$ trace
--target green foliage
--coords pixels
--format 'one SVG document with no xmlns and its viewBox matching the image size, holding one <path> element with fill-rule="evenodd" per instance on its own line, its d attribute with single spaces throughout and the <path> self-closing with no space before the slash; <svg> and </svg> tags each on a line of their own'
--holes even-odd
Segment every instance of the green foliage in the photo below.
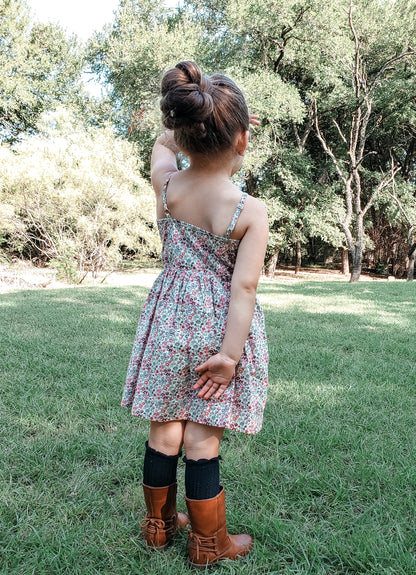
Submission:
<svg viewBox="0 0 416 575">
<path fill-rule="evenodd" d="M 130 137 L 138 141 L 140 154 L 144 160 L 144 175 L 148 176 L 150 149 L 159 129 L 157 98 L 161 73 L 181 59 L 193 58 L 205 65 L 205 73 L 221 70 L 235 79 L 245 93 L 251 110 L 259 114 L 263 126 L 254 133 L 244 168 L 246 177 L 256 184 L 250 192 L 265 200 L 271 213 L 271 236 L 269 251 L 277 244 L 288 245 L 299 240 L 306 241 L 311 232 L 338 246 L 342 243 L 334 216 L 335 188 L 330 185 L 318 190 L 317 181 L 321 176 L 310 153 L 305 148 L 299 149 L 296 142 L 296 127 L 308 122 L 307 103 L 304 97 L 298 71 L 302 63 L 296 55 L 302 42 L 321 16 L 322 3 L 281 3 L 270 10 L 270 3 L 224 1 L 220 2 L 188 2 L 184 10 L 169 13 L 159 2 L 129 0 L 121 3 L 114 23 L 90 42 L 91 67 L 111 85 L 113 102 L 120 115 L 119 128 L 124 133 L 130 128 Z M 316 64 L 316 59 L 309 64 L 309 69 Z M 330 26 L 327 18 L 324 26 Z"/>
<path fill-rule="evenodd" d="M 130 138 L 137 143 L 139 153 L 144 163 L 143 169 L 144 175 L 149 176 L 150 151 L 155 138 L 161 130 L 157 102 L 160 90 L 160 82 L 163 72 L 176 64 L 179 60 L 196 59 L 202 44 L 202 29 L 184 15 L 180 16 L 167 11 L 160 0 L 122 0 L 113 23 L 91 39 L 89 45 L 90 69 L 107 82 L 111 89 L 111 100 L 116 111 L 116 124 L 119 133 Z"/>
<path fill-rule="evenodd" d="M 56 112 L 45 115 L 39 125 L 42 136 L 28 138 L 13 149 L 3 146 L 0 150 L 2 157 L 2 182 L 0 199 L 3 214 L 1 222 L 3 236 L 7 238 L 5 250 L 18 252 L 35 260 L 54 264 L 62 276 L 75 281 L 90 271 L 94 274 L 103 269 L 112 269 L 118 266 L 124 257 L 132 256 L 139 257 L 155 255 L 160 249 L 154 216 L 154 200 L 150 187 L 139 174 L 139 164 L 133 145 L 114 136 L 112 128 L 86 128 L 63 108 Z"/>
<path fill-rule="evenodd" d="M 23 133 L 33 133 L 36 129 L 36 123 L 43 111 L 52 109 L 57 103 L 74 102 L 81 94 L 80 76 L 84 61 L 80 46 L 75 37 L 68 38 L 60 27 L 54 24 L 31 23 L 27 4 L 25 0 L 0 0 L 0 99 L 0 141 L 13 141 Z"/>
<path fill-rule="evenodd" d="M 315 113 L 322 133 L 345 175 L 351 167 L 350 137 L 359 107 L 363 111 L 363 96 L 357 97 L 354 70 L 356 48 L 348 14 L 351 0 L 292 0 L 271 2 L 266 0 L 188 0 L 178 9 L 167 9 L 161 0 L 121 0 L 113 22 L 90 39 L 87 58 L 89 70 L 99 76 L 108 88 L 108 96 L 97 103 L 79 91 L 78 77 L 85 60 L 74 38 L 68 39 L 57 26 L 31 24 L 25 0 L 1 0 L 0 16 L 0 64 L 7 73 L 0 78 L 0 113 L 3 139 L 11 140 L 23 131 L 36 132 L 36 122 L 43 110 L 54 108 L 56 100 L 76 101 L 77 116 L 84 125 L 104 128 L 111 121 L 118 135 L 135 143 L 141 174 L 149 180 L 150 156 L 153 143 L 161 129 L 158 103 L 160 80 L 164 71 L 182 59 L 195 59 L 207 74 L 220 71 L 229 75 L 242 87 L 252 112 L 260 114 L 261 128 L 254 129 L 240 181 L 249 192 L 266 201 L 272 226 L 268 254 L 299 241 L 306 245 L 315 238 L 337 249 L 347 242 L 340 232 L 340 222 L 347 212 L 342 181 L 337 170 L 316 136 Z M 402 55 L 415 49 L 416 41 L 416 6 L 407 0 L 356 0 L 353 4 L 352 19 L 359 47 L 362 80 L 367 86 L 372 108 L 365 131 L 365 151 L 358 171 L 362 207 L 373 200 L 373 191 L 391 168 L 391 159 L 401 167 L 400 180 L 409 184 L 408 192 L 403 193 L 404 209 L 413 206 L 416 150 L 415 59 Z M 362 243 L 366 250 L 377 249 L 377 225 L 380 209 L 391 224 L 391 238 L 385 238 L 385 245 L 393 245 L 404 220 L 393 216 L 398 207 L 385 190 L 374 210 L 367 211 Z M 3 237 L 10 225 L 4 211 L 1 226 Z M 352 233 L 358 222 L 356 213 L 349 221 Z M 21 239 L 15 237 L 16 249 L 22 249 Z"/>
</svg>

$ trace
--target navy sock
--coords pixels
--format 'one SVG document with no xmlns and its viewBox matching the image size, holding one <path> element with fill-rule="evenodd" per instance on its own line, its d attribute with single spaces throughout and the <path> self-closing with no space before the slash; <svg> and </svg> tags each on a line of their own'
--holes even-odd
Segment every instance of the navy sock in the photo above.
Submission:
<svg viewBox="0 0 416 575">
<path fill-rule="evenodd" d="M 209 460 L 207 459 L 191 460 L 185 457 L 182 459 L 186 462 L 185 475 L 185 487 L 187 499 L 198 500 L 210 499 L 218 495 L 220 491 L 219 466 L 220 456 Z"/>
<path fill-rule="evenodd" d="M 181 454 L 173 455 L 167 455 L 157 451 L 148 446 L 148 442 L 146 442 L 146 449 L 143 467 L 143 484 L 152 487 L 164 487 L 176 482 L 176 473 L 178 460 Z"/>
</svg>

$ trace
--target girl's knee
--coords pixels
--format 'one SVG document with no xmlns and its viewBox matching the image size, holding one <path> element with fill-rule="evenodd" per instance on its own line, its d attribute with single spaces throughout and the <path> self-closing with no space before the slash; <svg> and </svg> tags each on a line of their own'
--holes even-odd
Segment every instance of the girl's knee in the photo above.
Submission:
<svg viewBox="0 0 416 575">
<path fill-rule="evenodd" d="M 187 422 L 184 433 L 184 444 L 186 457 L 189 459 L 210 459 L 218 456 L 219 446 L 221 438 L 223 434 L 223 429 L 199 424 L 192 422 Z"/>
<path fill-rule="evenodd" d="M 174 421 L 165 423 L 155 422 L 151 422 L 149 438 L 149 446 L 153 449 L 167 455 L 177 455 L 181 450 L 183 443 L 184 422 L 180 421 Z"/>
</svg>

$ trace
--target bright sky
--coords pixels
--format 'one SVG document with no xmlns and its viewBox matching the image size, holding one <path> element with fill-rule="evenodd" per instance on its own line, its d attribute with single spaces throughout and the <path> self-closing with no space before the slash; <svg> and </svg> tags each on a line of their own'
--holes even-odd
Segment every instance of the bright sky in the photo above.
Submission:
<svg viewBox="0 0 416 575">
<path fill-rule="evenodd" d="M 72 0 L 68 1 L 58 0 L 28 0 L 28 3 L 32 10 L 36 19 L 45 22 L 50 21 L 57 22 L 70 33 L 75 32 L 83 42 L 91 36 L 93 32 L 102 28 L 104 24 L 111 22 L 113 18 L 113 13 L 118 6 L 120 0 Z"/>
<path fill-rule="evenodd" d="M 36 20 L 43 22 L 57 22 L 69 33 L 76 33 L 81 40 L 85 42 L 92 35 L 94 31 L 101 30 L 104 24 L 112 22 L 114 15 L 114 11 L 118 8 L 119 0 L 72 0 L 68 1 L 60 0 L 27 0 L 29 5 Z M 101 86 L 90 76 L 85 74 L 84 79 L 86 87 L 91 94 L 98 97 L 101 95 Z M 165 0 L 165 5 L 169 7 L 176 7 L 182 0 Z"/>
<path fill-rule="evenodd" d="M 32 10 L 37 20 L 44 22 L 50 21 L 57 22 L 70 33 L 75 32 L 83 42 L 91 36 L 93 32 L 102 28 L 104 24 L 111 22 L 115 11 L 119 4 L 119 0 L 72 0 L 68 1 L 62 0 L 28 0 L 28 3 Z M 180 0 L 165 0 L 166 6 L 175 7 L 180 3 Z"/>
</svg>

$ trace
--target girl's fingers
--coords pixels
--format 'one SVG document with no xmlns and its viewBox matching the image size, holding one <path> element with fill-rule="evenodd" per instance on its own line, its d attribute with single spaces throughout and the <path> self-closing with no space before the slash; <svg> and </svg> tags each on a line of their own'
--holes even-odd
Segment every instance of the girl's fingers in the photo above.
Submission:
<svg viewBox="0 0 416 575">
<path fill-rule="evenodd" d="M 205 371 L 207 369 L 207 365 L 209 360 L 208 360 L 201 364 L 195 368 L 195 371 L 199 372 L 201 371 Z"/>
<path fill-rule="evenodd" d="M 199 398 L 208 399 L 221 387 L 219 384 L 214 382 L 207 377 L 203 378 L 203 375 L 192 388 L 196 390 L 202 386 L 203 386 L 199 391 L 197 395 Z"/>
<path fill-rule="evenodd" d="M 221 396 L 224 392 L 226 388 L 222 386 L 220 386 L 220 387 L 216 393 L 215 392 L 214 398 L 217 399 L 221 397 Z"/>
<path fill-rule="evenodd" d="M 200 376 L 200 377 L 194 385 L 193 388 L 195 390 L 199 388 L 207 382 L 209 378 L 207 374 L 204 374 Z"/>
<path fill-rule="evenodd" d="M 199 391 L 198 396 L 200 398 L 206 399 L 206 394 L 208 393 L 210 389 L 210 385 L 207 384 Z"/>
<path fill-rule="evenodd" d="M 203 393 L 205 388 L 202 389 L 198 395 L 204 399 L 208 399 L 215 393 L 219 386 L 218 385 L 218 384 L 213 383 L 206 389 L 208 390 L 204 393 Z"/>
</svg>

